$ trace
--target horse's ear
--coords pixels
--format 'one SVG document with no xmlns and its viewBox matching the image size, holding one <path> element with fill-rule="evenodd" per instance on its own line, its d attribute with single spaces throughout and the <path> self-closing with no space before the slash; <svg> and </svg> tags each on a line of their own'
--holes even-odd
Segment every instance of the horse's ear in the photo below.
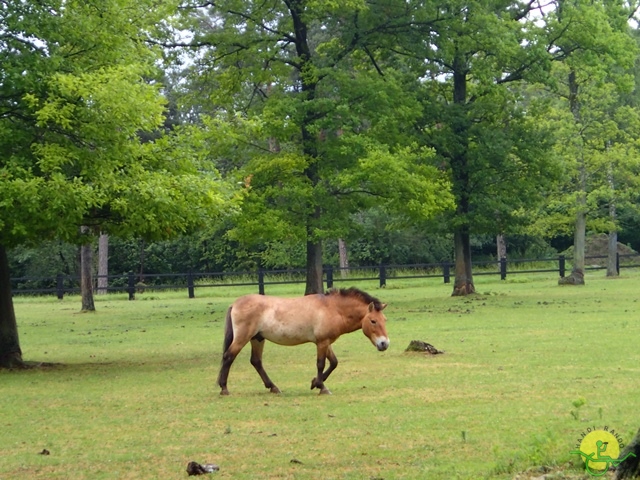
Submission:
<svg viewBox="0 0 640 480">
<path fill-rule="evenodd" d="M 370 312 L 374 311 L 375 307 L 374 303 L 372 301 L 368 306 L 368 311 Z"/>
<path fill-rule="evenodd" d="M 385 303 L 384 302 L 381 306 L 380 310 L 382 311 L 383 310 L 387 307 L 387 304 Z"/>
</svg>

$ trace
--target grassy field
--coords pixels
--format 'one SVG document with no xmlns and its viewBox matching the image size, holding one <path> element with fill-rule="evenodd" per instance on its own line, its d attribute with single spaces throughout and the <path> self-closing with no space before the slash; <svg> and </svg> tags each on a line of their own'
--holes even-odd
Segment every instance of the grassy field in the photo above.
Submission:
<svg viewBox="0 0 640 480">
<path fill-rule="evenodd" d="M 130 303 L 123 294 L 96 298 L 97 313 L 79 314 L 80 298 L 15 298 L 24 359 L 56 363 L 55 367 L 21 371 L 0 371 L 0 479 L 185 479 L 187 462 L 216 463 L 221 469 L 210 478 L 373 479 L 442 479 L 525 478 L 542 475 L 536 467 L 550 466 L 559 478 L 587 478 L 577 456 L 569 454 L 586 428 L 614 428 L 629 442 L 640 425 L 638 383 L 640 368 L 640 312 L 637 293 L 640 274 L 626 270 L 622 279 L 605 279 L 602 272 L 588 276 L 585 287 L 559 287 L 553 277 L 513 276 L 505 282 L 489 277 L 475 278 L 479 294 L 466 298 L 450 298 L 451 287 L 436 280 L 396 281 L 386 289 L 378 289 L 373 281 L 356 284 L 389 304 L 386 311 L 391 348 L 380 354 L 360 332 L 342 337 L 333 347 L 341 363 L 327 383 L 334 395 L 322 396 L 308 389 L 315 372 L 315 346 L 283 347 L 267 344 L 264 357 L 267 372 L 284 393 L 270 395 L 249 363 L 248 348 L 243 351 L 230 372 L 230 397 L 220 397 L 215 383 L 220 362 L 224 314 L 231 301 L 252 288 L 199 289 L 190 301 L 184 292 L 143 293 Z M 447 352 L 436 356 L 403 352 L 411 340 L 424 340 Z M 270 287 L 268 293 L 292 296 L 300 293 L 300 286 Z"/>
</svg>

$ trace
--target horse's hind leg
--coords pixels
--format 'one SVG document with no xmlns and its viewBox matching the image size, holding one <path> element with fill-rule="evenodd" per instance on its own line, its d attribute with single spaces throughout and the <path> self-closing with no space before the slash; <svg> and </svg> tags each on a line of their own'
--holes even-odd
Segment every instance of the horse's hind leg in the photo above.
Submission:
<svg viewBox="0 0 640 480">
<path fill-rule="evenodd" d="M 254 337 L 251 341 L 251 346 L 252 348 L 250 361 L 260 376 L 266 388 L 269 388 L 271 393 L 281 393 L 277 386 L 271 381 L 263 367 L 262 362 L 262 355 L 265 343 L 264 339 Z"/>
<path fill-rule="evenodd" d="M 221 388 L 220 395 L 230 395 L 227 387 L 227 382 L 231 366 L 242 347 L 232 349 L 233 343 L 223 354 L 221 367 L 220 372 L 218 378 L 218 384 Z"/>
<path fill-rule="evenodd" d="M 242 336 L 236 335 L 232 342 L 223 354 L 221 367 L 218 379 L 218 384 L 221 388 L 220 395 L 229 395 L 229 392 L 227 388 L 227 382 L 230 369 L 235 359 L 242 349 L 248 342 L 250 339 Z"/>
</svg>

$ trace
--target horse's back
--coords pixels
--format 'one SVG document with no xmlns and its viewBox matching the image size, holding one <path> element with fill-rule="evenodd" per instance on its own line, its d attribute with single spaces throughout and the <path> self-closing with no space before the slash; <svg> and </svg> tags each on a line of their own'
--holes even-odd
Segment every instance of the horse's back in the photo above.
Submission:
<svg viewBox="0 0 640 480">
<path fill-rule="evenodd" d="M 234 325 L 234 330 L 240 328 L 247 328 L 252 337 L 258 335 L 275 343 L 286 345 L 296 345 L 309 342 L 315 342 L 318 323 L 323 317 L 322 307 L 318 300 L 317 296 L 286 298 L 253 294 L 249 294 L 237 299 L 232 306 L 232 317 Z"/>
</svg>

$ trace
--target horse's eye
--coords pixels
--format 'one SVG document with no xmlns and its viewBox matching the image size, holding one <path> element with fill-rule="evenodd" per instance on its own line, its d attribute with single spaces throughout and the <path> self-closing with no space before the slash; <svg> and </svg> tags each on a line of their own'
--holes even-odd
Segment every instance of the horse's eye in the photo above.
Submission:
<svg viewBox="0 0 640 480">
<path fill-rule="evenodd" d="M 372 325 L 376 325 L 377 321 L 376 323 L 376 320 L 371 319 L 370 321 Z"/>
</svg>

